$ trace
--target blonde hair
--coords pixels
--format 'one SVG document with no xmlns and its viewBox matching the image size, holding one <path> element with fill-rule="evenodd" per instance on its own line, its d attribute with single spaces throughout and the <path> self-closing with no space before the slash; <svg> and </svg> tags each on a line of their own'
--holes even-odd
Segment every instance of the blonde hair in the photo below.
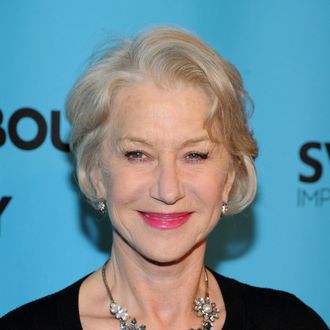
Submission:
<svg viewBox="0 0 330 330">
<path fill-rule="evenodd" d="M 229 208 L 228 214 L 238 213 L 250 204 L 254 198 L 256 191 L 256 175 L 253 160 L 257 155 L 257 145 L 248 127 L 245 108 L 249 98 L 243 87 L 243 82 L 237 70 L 214 51 L 196 37 L 185 31 L 175 28 L 156 28 L 139 35 L 135 39 L 122 41 L 116 46 L 106 51 L 100 58 L 95 61 L 77 82 L 70 93 L 67 100 L 67 114 L 72 126 L 71 141 L 70 145 L 72 152 L 76 155 L 77 165 L 77 176 L 80 189 L 94 206 L 98 201 L 94 187 L 90 177 L 91 169 L 98 163 L 101 142 L 105 134 L 114 97 L 119 88 L 138 83 L 150 78 L 159 85 L 182 83 L 192 84 L 203 88 L 213 102 L 206 124 L 210 135 L 214 140 L 222 142 L 233 158 L 236 175 L 230 194 L 228 204 Z"/>
</svg>

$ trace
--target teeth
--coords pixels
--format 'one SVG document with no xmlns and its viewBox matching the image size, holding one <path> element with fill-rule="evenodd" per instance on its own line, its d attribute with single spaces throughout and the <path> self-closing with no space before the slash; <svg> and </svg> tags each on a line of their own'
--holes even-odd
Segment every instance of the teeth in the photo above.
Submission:
<svg viewBox="0 0 330 330">
<path fill-rule="evenodd" d="M 145 216 L 149 218 L 158 218 L 164 220 L 173 220 L 181 218 L 183 215 L 184 214 L 176 215 L 169 215 L 171 214 L 158 215 L 146 213 L 144 213 Z"/>
<path fill-rule="evenodd" d="M 187 214 L 188 212 L 185 213 L 185 212 L 180 213 L 176 214 L 175 213 L 171 214 L 161 214 L 145 212 L 142 212 L 145 216 L 150 217 L 167 218 L 178 218 L 183 216 Z"/>
</svg>

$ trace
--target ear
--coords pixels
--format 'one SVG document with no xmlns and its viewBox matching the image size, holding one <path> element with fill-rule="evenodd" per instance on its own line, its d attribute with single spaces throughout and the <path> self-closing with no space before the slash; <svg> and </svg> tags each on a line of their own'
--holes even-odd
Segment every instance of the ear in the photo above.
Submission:
<svg viewBox="0 0 330 330">
<path fill-rule="evenodd" d="M 106 191 L 103 178 L 104 176 L 100 167 L 97 163 L 92 169 L 90 175 L 91 181 L 95 190 L 97 198 L 100 199 L 105 199 L 106 195 Z"/>
<path fill-rule="evenodd" d="M 234 182 L 236 176 L 236 172 L 235 172 L 234 168 L 231 168 L 228 172 L 226 180 L 224 186 L 223 190 L 222 199 L 225 202 L 227 202 L 229 197 L 230 192 Z"/>
</svg>

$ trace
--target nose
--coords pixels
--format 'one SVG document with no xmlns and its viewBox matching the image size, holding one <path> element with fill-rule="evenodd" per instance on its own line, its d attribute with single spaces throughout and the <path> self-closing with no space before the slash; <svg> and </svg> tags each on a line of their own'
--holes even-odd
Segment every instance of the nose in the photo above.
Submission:
<svg viewBox="0 0 330 330">
<path fill-rule="evenodd" d="M 175 160 L 166 160 L 159 163 L 155 169 L 155 175 L 153 184 L 151 188 L 150 193 L 151 197 L 168 205 L 172 205 L 184 197 L 184 191 L 177 166 Z"/>
</svg>

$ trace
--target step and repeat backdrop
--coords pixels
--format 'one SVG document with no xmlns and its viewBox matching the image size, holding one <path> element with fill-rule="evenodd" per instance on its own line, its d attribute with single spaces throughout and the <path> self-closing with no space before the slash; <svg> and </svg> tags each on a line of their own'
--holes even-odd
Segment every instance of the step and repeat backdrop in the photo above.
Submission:
<svg viewBox="0 0 330 330">
<path fill-rule="evenodd" d="M 70 88 L 88 63 L 88 57 L 105 44 L 119 38 L 129 37 L 151 26 L 170 25 L 184 28 L 198 35 L 238 68 L 255 103 L 255 109 L 250 121 L 260 148 L 260 154 L 256 162 L 258 177 L 258 193 L 254 204 L 240 215 L 223 219 L 210 237 L 207 255 L 207 264 L 223 274 L 257 286 L 278 288 L 292 292 L 312 307 L 330 324 L 330 82 L 330 0 L 281 0 L 277 1 L 241 0 L 184 0 L 150 1 L 116 0 L 26 1 L 1 1 L 0 8 L 0 263 L 0 316 L 21 304 L 60 289 L 101 266 L 108 257 L 111 244 L 111 227 L 107 219 L 96 214 L 88 205 L 77 189 L 72 157 L 68 150 L 69 125 L 64 112 L 65 98 Z"/>
</svg>

